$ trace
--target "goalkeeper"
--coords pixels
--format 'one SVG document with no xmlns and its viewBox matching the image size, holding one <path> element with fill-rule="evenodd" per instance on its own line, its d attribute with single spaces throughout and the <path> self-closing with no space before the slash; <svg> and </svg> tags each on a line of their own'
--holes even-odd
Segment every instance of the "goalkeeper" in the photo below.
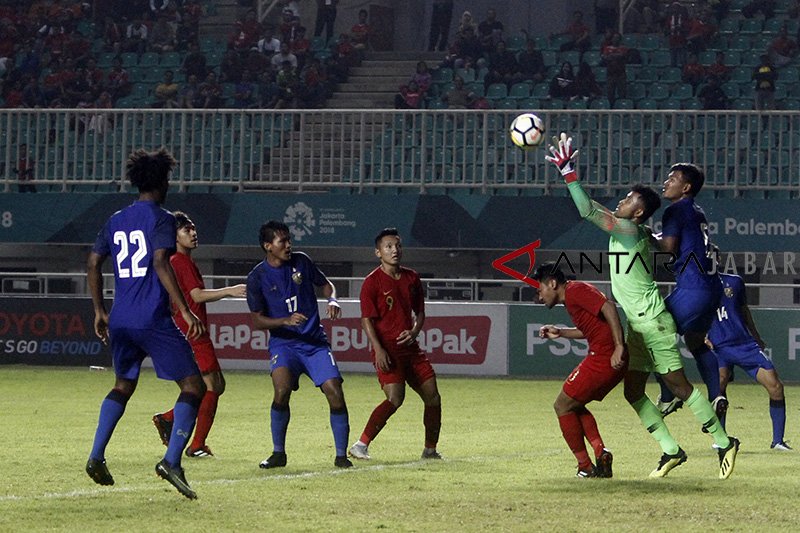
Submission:
<svg viewBox="0 0 800 533">
<path fill-rule="evenodd" d="M 650 372 L 657 372 L 674 394 L 687 404 L 698 420 L 714 439 L 720 461 L 719 478 L 726 479 L 732 474 L 740 442 L 736 438 L 728 436 L 717 418 L 711 405 L 704 395 L 690 384 L 685 375 L 676 342 L 676 326 L 645 263 L 651 257 L 650 246 L 651 233 L 644 224 L 660 206 L 660 197 L 653 189 L 640 185 L 633 186 L 613 211 L 590 199 L 580 184 L 574 165 L 577 152 L 571 145 L 572 139 L 563 132 L 550 148 L 551 155 L 544 158 L 557 166 L 582 217 L 590 221 L 609 234 L 609 268 L 613 295 L 622 307 L 627 317 L 627 345 L 630 359 L 624 383 L 624 394 L 645 427 L 662 448 L 663 454 L 657 468 L 651 472 L 650 477 L 665 477 L 672 469 L 687 461 L 687 456 L 670 433 L 658 409 L 645 393 L 646 383 Z M 629 262 L 621 267 L 620 257 L 629 257 Z"/>
</svg>

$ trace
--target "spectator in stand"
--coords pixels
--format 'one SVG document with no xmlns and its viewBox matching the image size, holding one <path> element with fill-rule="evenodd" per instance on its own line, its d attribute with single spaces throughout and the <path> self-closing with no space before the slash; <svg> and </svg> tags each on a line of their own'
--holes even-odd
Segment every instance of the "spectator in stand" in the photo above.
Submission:
<svg viewBox="0 0 800 533">
<path fill-rule="evenodd" d="M 314 36 L 317 37 L 321 35 L 324 29 L 326 32 L 326 42 L 330 42 L 334 32 L 335 21 L 337 14 L 337 8 L 338 0 L 317 0 L 317 10 Z"/>
<path fill-rule="evenodd" d="M 727 81 L 730 77 L 732 68 L 726 65 L 724 52 L 718 50 L 715 55 L 715 62 L 712 64 L 706 67 L 706 72 L 709 77 L 716 77 L 720 83 Z"/>
<path fill-rule="evenodd" d="M 501 40 L 497 43 L 495 51 L 490 57 L 489 64 L 489 71 L 484 80 L 485 87 L 487 88 L 494 83 L 504 83 L 509 87 L 521 79 L 519 68 L 516 58 L 513 53 L 507 50 L 505 42 Z"/>
<path fill-rule="evenodd" d="M 358 63 L 359 59 L 354 47 L 352 45 L 349 34 L 341 33 L 334 52 L 337 61 L 347 69 L 347 71 Z"/>
<path fill-rule="evenodd" d="M 112 67 L 108 74 L 108 78 L 106 86 L 111 95 L 113 100 L 115 101 L 130 94 L 132 88 L 128 71 L 123 68 L 121 59 L 119 57 L 115 57 L 112 61 Z"/>
<path fill-rule="evenodd" d="M 672 67 L 681 67 L 684 63 L 686 59 L 686 52 L 688 28 L 688 10 L 679 2 L 673 2 L 668 9 L 666 19 L 666 32 L 670 50 Z"/>
<path fill-rule="evenodd" d="M 465 109 L 469 107 L 475 99 L 476 95 L 465 87 L 463 78 L 459 76 L 455 76 L 453 80 L 453 87 L 442 97 L 442 101 L 447 104 L 449 109 Z"/>
<path fill-rule="evenodd" d="M 181 69 L 187 80 L 190 76 L 194 76 L 198 79 L 204 79 L 207 72 L 207 63 L 206 58 L 200 49 L 198 43 L 194 42 L 189 45 L 189 52 L 184 58 Z"/>
<path fill-rule="evenodd" d="M 779 34 L 770 44 L 767 49 L 767 53 L 770 57 L 770 59 L 775 68 L 780 68 L 789 64 L 798 54 L 798 43 L 789 37 L 787 26 L 784 24 L 781 28 Z"/>
<path fill-rule="evenodd" d="M 630 50 L 625 46 L 621 44 L 621 37 L 619 33 L 612 32 L 609 40 L 604 45 L 601 52 L 602 64 L 607 67 L 606 96 L 612 107 L 617 98 L 627 98 L 627 71 L 626 67 L 630 53 Z"/>
<path fill-rule="evenodd" d="M 125 52 L 135 52 L 142 55 L 147 49 L 147 45 L 149 32 L 147 27 L 140 18 L 136 18 L 132 23 L 127 26 L 126 37 L 122 45 L 122 50 Z"/>
<path fill-rule="evenodd" d="M 770 59 L 768 54 L 763 54 L 760 59 L 760 63 L 753 72 L 752 78 L 755 82 L 755 110 L 770 110 L 775 109 L 775 85 L 777 78 L 777 72 Z"/>
<path fill-rule="evenodd" d="M 234 29 L 228 40 L 228 48 L 231 48 L 239 52 L 243 52 L 257 45 L 258 37 L 263 31 L 256 18 L 256 12 L 251 9 L 246 12 L 245 17 L 234 24 Z"/>
<path fill-rule="evenodd" d="M 429 37 L 428 51 L 433 51 L 437 49 L 438 42 L 438 51 L 446 51 L 452 17 L 453 7 L 453 0 L 434 0 L 432 7 L 431 27 Z"/>
<path fill-rule="evenodd" d="M 690 53 L 686 62 L 682 69 L 682 81 L 692 85 L 693 94 L 696 94 L 698 86 L 706 80 L 707 73 L 705 67 L 699 63 L 697 56 L 693 53 Z"/>
<path fill-rule="evenodd" d="M 399 89 L 399 93 L 395 95 L 395 109 L 419 109 L 424 98 L 424 94 L 413 80 L 407 85 L 402 85 Z"/>
<path fill-rule="evenodd" d="M 497 43 L 503 40 L 503 35 L 504 27 L 502 23 L 496 19 L 496 10 L 491 8 L 487 10 L 486 19 L 478 25 L 478 36 L 481 42 L 482 47 L 486 53 L 494 53 L 496 50 Z"/>
<path fill-rule="evenodd" d="M 198 81 L 198 77 L 194 74 L 187 75 L 187 82 L 180 88 L 178 100 L 179 107 L 189 109 L 202 107 L 203 102 L 202 102 L 200 94 L 200 85 Z"/>
<path fill-rule="evenodd" d="M 176 41 L 174 28 L 168 21 L 166 16 L 160 16 L 153 26 L 149 42 L 150 50 L 159 53 L 173 51 L 176 47 Z"/>
<path fill-rule="evenodd" d="M 583 12 L 577 9 L 573 14 L 572 20 L 564 32 L 553 34 L 550 36 L 563 35 L 568 36 L 568 40 L 560 46 L 560 51 L 577 50 L 582 54 L 590 48 L 591 44 L 591 37 L 590 28 L 583 22 Z"/>
<path fill-rule="evenodd" d="M 151 15 L 154 20 L 166 12 L 171 2 L 170 0 L 149 0 L 149 6 Z"/>
<path fill-rule="evenodd" d="M 760 11 L 766 19 L 773 18 L 775 14 L 776 0 L 754 0 L 742 7 L 742 15 L 748 18 L 754 18 Z"/>
<path fill-rule="evenodd" d="M 474 29 L 468 25 L 463 31 L 459 32 L 451 48 L 450 53 L 446 59 L 444 64 L 456 68 L 468 68 L 476 66 L 479 60 L 482 60 L 482 49 L 480 41 L 474 33 Z"/>
<path fill-rule="evenodd" d="M 111 129 L 111 119 L 108 113 L 94 113 L 91 118 L 88 127 L 88 131 L 94 131 L 99 134 L 102 135 Z M 110 93 L 103 91 L 95 102 L 93 107 L 96 109 L 112 109 L 114 106 Z"/>
<path fill-rule="evenodd" d="M 91 88 L 84 68 L 80 67 L 74 69 L 72 61 L 68 60 L 65 63 L 65 71 L 73 73 L 65 84 L 66 100 L 67 104 L 75 104 L 82 100 L 86 100 L 88 105 L 93 105 L 94 97 L 84 98 L 87 92 L 91 94 Z"/>
<path fill-rule="evenodd" d="M 27 108 L 38 108 L 45 107 L 47 103 L 47 99 L 45 93 L 39 85 L 37 77 L 31 76 L 23 89 L 22 94 L 23 106 Z"/>
<path fill-rule="evenodd" d="M 263 72 L 265 70 L 270 70 L 271 68 L 270 62 L 265 55 L 255 50 L 250 50 L 241 61 L 242 70 L 249 70 L 255 79 L 256 72 L 257 73 Z"/>
<path fill-rule="evenodd" d="M 70 34 L 68 34 L 63 46 L 64 55 L 75 63 L 83 65 L 91 56 L 91 42 L 83 36 L 80 31 L 75 30 Z"/>
<path fill-rule="evenodd" d="M 618 16 L 619 0 L 595 0 L 595 14 L 596 34 L 603 34 L 609 29 L 616 30 L 618 26 Z"/>
<path fill-rule="evenodd" d="M 179 107 L 179 87 L 178 83 L 174 81 L 174 73 L 171 69 L 164 72 L 164 78 L 160 83 L 156 85 L 154 92 L 155 97 L 154 108 L 164 108 L 171 109 Z"/>
<path fill-rule="evenodd" d="M 424 61 L 417 62 L 416 70 L 410 81 L 415 82 L 422 92 L 427 92 L 430 87 L 432 80 L 432 75 Z"/>
<path fill-rule="evenodd" d="M 470 11 L 463 11 L 459 24 L 458 31 L 459 33 L 463 33 L 467 28 L 471 28 L 474 35 L 477 30 L 477 27 L 472 16 Z"/>
<path fill-rule="evenodd" d="M 257 50 L 261 53 L 265 55 L 270 59 L 277 53 L 280 51 L 281 42 L 274 35 L 274 28 L 270 24 L 264 27 L 262 38 L 257 42 Z"/>
<path fill-rule="evenodd" d="M 289 62 L 293 69 L 297 70 L 298 62 L 297 57 L 289 51 L 289 43 L 283 42 L 280 46 L 279 52 L 272 57 L 271 61 L 271 65 L 274 70 L 278 70 L 281 69 L 284 62 Z"/>
<path fill-rule="evenodd" d="M 318 59 L 313 58 L 301 73 L 301 82 L 298 98 L 301 108 L 311 109 L 321 107 L 327 96 L 325 84 L 324 75 L 321 69 L 321 65 Z"/>
<path fill-rule="evenodd" d="M 257 89 L 257 84 L 253 81 L 251 72 L 248 70 L 243 70 L 241 77 L 241 81 L 235 84 L 234 90 L 233 103 L 233 107 L 248 109 L 257 107 L 256 93 Z"/>
<path fill-rule="evenodd" d="M 602 90 L 597 82 L 595 75 L 589 64 L 582 60 L 575 78 L 574 86 L 575 96 L 587 100 L 601 96 Z"/>
<path fill-rule="evenodd" d="M 17 54 L 15 61 L 13 55 L 7 59 L 12 61 L 6 63 L 6 69 L 11 70 L 16 65 L 20 75 L 28 75 L 37 77 L 41 74 L 42 54 L 29 44 L 23 44 L 20 50 Z"/>
<path fill-rule="evenodd" d="M 294 17 L 300 17 L 301 15 L 298 3 L 298 1 L 292 0 L 280 0 L 279 2 L 282 11 L 291 11 Z"/>
<path fill-rule="evenodd" d="M 716 34 L 717 30 L 716 26 L 711 21 L 711 10 L 707 7 L 700 7 L 697 11 L 695 16 L 689 19 L 687 33 L 687 46 L 689 51 L 693 53 L 698 54 L 707 48 Z"/>
<path fill-rule="evenodd" d="M 104 71 L 98 67 L 94 58 L 89 58 L 86 62 L 86 74 L 94 95 L 97 97 L 104 91 L 106 77 Z"/>
<path fill-rule="evenodd" d="M 21 80 L 18 80 L 12 83 L 4 95 L 4 105 L 6 109 L 19 108 L 23 106 L 23 86 Z"/>
<path fill-rule="evenodd" d="M 575 86 L 574 88 L 575 77 L 572 64 L 569 62 L 563 62 L 559 71 L 552 79 L 549 86 L 549 96 L 552 98 L 558 98 L 568 100 L 575 96 Z"/>
<path fill-rule="evenodd" d="M 239 53 L 234 50 L 227 50 L 222 59 L 220 66 L 220 76 L 219 81 L 222 83 L 236 83 L 241 79 L 242 67 L 241 57 Z"/>
<path fill-rule="evenodd" d="M 294 107 L 295 105 L 298 89 L 300 84 L 298 75 L 291 62 L 287 60 L 282 62 L 280 70 L 277 72 L 276 79 L 277 84 L 280 91 L 279 96 L 275 108 L 278 109 L 284 109 Z"/>
<path fill-rule="evenodd" d="M 360 9 L 358 15 L 358 22 L 352 26 L 350 31 L 351 39 L 354 48 L 361 54 L 368 48 L 371 29 L 367 21 L 368 19 L 368 12 L 364 9 Z"/>
<path fill-rule="evenodd" d="M 794 0 L 794 3 L 788 8 L 787 13 L 788 17 L 795 19 L 800 18 L 800 0 Z"/>
<path fill-rule="evenodd" d="M 222 86 L 218 82 L 217 77 L 214 71 L 209 71 L 204 82 L 200 84 L 198 89 L 200 98 L 202 99 L 202 103 L 201 107 L 205 109 L 217 109 L 223 107 L 224 103 Z"/>
<path fill-rule="evenodd" d="M 298 68 L 301 69 L 305 66 L 310 53 L 311 45 L 310 41 L 306 36 L 306 28 L 299 25 L 295 39 L 290 42 L 290 52 L 296 56 L 298 63 Z"/>
<path fill-rule="evenodd" d="M 123 31 L 120 26 L 111 16 L 105 18 L 103 33 L 103 46 L 105 51 L 108 52 L 120 53 L 123 41 L 124 41 Z"/>
<path fill-rule="evenodd" d="M 698 91 L 697 96 L 703 106 L 703 110 L 721 110 L 728 109 L 729 105 L 729 101 L 727 96 L 721 86 L 720 79 L 715 76 L 710 76 L 707 83 Z"/>
<path fill-rule="evenodd" d="M 281 15 L 282 19 L 279 28 L 281 42 L 292 42 L 296 37 L 296 33 L 301 24 L 299 17 L 294 16 L 293 12 L 289 9 L 284 9 Z"/>
<path fill-rule="evenodd" d="M 536 49 L 534 40 L 529 38 L 526 42 L 526 49 L 520 52 L 517 57 L 517 61 L 519 66 L 521 80 L 526 81 L 531 81 L 534 83 L 538 83 L 544 80 L 546 69 L 543 59 L 542 53 Z"/>
<path fill-rule="evenodd" d="M 281 91 L 275 80 L 275 74 L 270 70 L 265 70 L 259 75 L 258 90 L 260 108 L 267 109 L 275 108 L 281 96 Z"/>
<path fill-rule="evenodd" d="M 708 0 L 708 7 L 711 11 L 714 19 L 717 25 L 726 17 L 730 8 L 731 0 Z"/>
<path fill-rule="evenodd" d="M 34 179 L 35 162 L 28 154 L 28 147 L 26 143 L 19 144 L 17 164 L 14 170 L 18 180 L 18 192 L 23 193 L 31 192 L 33 193 L 37 192 L 36 186 L 31 183 Z"/>
</svg>

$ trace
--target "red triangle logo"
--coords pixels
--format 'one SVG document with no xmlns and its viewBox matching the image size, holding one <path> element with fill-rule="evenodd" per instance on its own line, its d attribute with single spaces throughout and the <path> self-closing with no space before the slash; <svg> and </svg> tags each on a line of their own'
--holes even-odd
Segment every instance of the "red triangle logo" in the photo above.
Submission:
<svg viewBox="0 0 800 533">
<path fill-rule="evenodd" d="M 539 283 L 528 276 L 534 268 L 535 260 L 535 249 L 539 247 L 541 243 L 540 239 L 496 259 L 492 263 L 492 267 L 501 272 L 513 278 L 523 282 L 535 288 L 539 289 Z M 505 264 L 523 255 L 527 253 L 529 260 L 529 268 L 527 272 L 523 274 L 509 267 Z"/>
</svg>

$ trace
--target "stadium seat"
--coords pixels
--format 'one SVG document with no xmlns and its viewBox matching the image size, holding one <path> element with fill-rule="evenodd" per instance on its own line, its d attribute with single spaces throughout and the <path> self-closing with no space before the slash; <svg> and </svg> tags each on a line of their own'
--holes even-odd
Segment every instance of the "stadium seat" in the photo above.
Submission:
<svg viewBox="0 0 800 533">
<path fill-rule="evenodd" d="M 736 34 L 739 32 L 739 28 L 740 22 L 738 18 L 732 17 L 726 17 L 720 22 L 719 29 L 719 33 L 724 34 Z"/>
<path fill-rule="evenodd" d="M 508 97 L 508 91 L 507 86 L 503 83 L 496 83 L 490 85 L 486 93 L 486 97 L 491 100 L 498 99 L 502 99 Z"/>
<path fill-rule="evenodd" d="M 671 94 L 672 97 L 681 100 L 685 100 L 693 98 L 693 87 L 689 84 L 681 84 L 674 87 Z"/>
<path fill-rule="evenodd" d="M 155 66 L 159 64 L 159 54 L 152 52 L 148 52 L 141 55 L 137 64 L 141 67 L 150 67 Z"/>
<path fill-rule="evenodd" d="M 639 98 L 636 102 L 636 106 L 638 109 L 649 110 L 653 110 L 658 109 L 658 105 L 656 101 L 651 99 L 645 98 Z"/>
<path fill-rule="evenodd" d="M 182 62 L 180 53 L 176 52 L 168 52 L 160 55 L 160 66 L 172 69 L 175 69 L 181 66 Z"/>
<path fill-rule="evenodd" d="M 454 72 L 454 76 L 458 76 L 462 78 L 465 83 L 469 83 L 475 81 L 476 77 L 475 70 L 471 68 L 468 69 L 464 68 L 457 68 Z"/>
<path fill-rule="evenodd" d="M 646 88 L 645 84 L 641 83 L 628 83 L 627 88 L 627 97 L 634 100 L 638 100 L 646 97 Z"/>
<path fill-rule="evenodd" d="M 667 86 L 663 84 L 659 83 L 653 83 L 648 89 L 648 97 L 655 100 L 661 100 L 667 98 L 669 95 L 669 90 Z"/>
<path fill-rule="evenodd" d="M 666 43 L 660 35 L 656 34 L 644 34 L 639 36 L 638 43 L 638 48 L 642 51 L 651 51 L 666 48 Z"/>
<path fill-rule="evenodd" d="M 733 34 L 729 42 L 729 48 L 738 51 L 743 52 L 751 50 L 751 40 L 749 36 L 738 34 Z"/>
<path fill-rule="evenodd" d="M 748 19 L 744 19 L 742 20 L 739 28 L 739 32 L 743 34 L 757 34 L 761 33 L 763 26 L 762 19 L 758 18 L 750 18 Z"/>
<path fill-rule="evenodd" d="M 662 49 L 657 49 L 650 52 L 649 55 L 648 65 L 655 67 L 666 67 L 670 66 L 671 59 L 669 51 Z"/>
<path fill-rule="evenodd" d="M 122 62 L 122 66 L 127 69 L 128 68 L 137 66 L 138 62 L 138 58 L 137 53 L 127 52 L 120 55 Z"/>
<path fill-rule="evenodd" d="M 508 37 L 506 41 L 507 49 L 512 52 L 518 52 L 526 48 L 526 38 L 522 35 L 516 34 Z"/>
<path fill-rule="evenodd" d="M 512 85 L 511 89 L 508 95 L 511 98 L 518 99 L 524 99 L 530 97 L 531 86 L 527 83 L 517 83 Z"/>
<path fill-rule="evenodd" d="M 583 57 L 583 61 L 593 68 L 599 66 L 601 63 L 601 53 L 597 50 L 589 50 L 584 53 Z"/>
<path fill-rule="evenodd" d="M 446 82 L 451 82 L 453 79 L 453 69 L 445 67 L 441 67 L 432 71 L 432 80 L 437 83 Z"/>
<path fill-rule="evenodd" d="M 631 109 L 635 108 L 633 100 L 626 98 L 620 98 L 615 101 L 613 108 L 616 109 Z"/>
<path fill-rule="evenodd" d="M 680 83 L 682 79 L 681 69 L 677 67 L 667 67 L 662 70 L 658 79 L 662 83 Z"/>
</svg>

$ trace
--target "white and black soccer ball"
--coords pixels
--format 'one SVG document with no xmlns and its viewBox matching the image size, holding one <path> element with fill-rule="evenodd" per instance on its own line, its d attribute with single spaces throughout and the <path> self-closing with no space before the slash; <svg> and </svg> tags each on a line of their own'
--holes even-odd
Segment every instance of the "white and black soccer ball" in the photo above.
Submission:
<svg viewBox="0 0 800 533">
<path fill-rule="evenodd" d="M 510 125 L 509 132 L 512 142 L 517 146 L 523 149 L 527 150 L 535 148 L 543 143 L 545 131 L 544 123 L 537 115 L 530 113 L 525 113 L 516 117 Z"/>
</svg>

